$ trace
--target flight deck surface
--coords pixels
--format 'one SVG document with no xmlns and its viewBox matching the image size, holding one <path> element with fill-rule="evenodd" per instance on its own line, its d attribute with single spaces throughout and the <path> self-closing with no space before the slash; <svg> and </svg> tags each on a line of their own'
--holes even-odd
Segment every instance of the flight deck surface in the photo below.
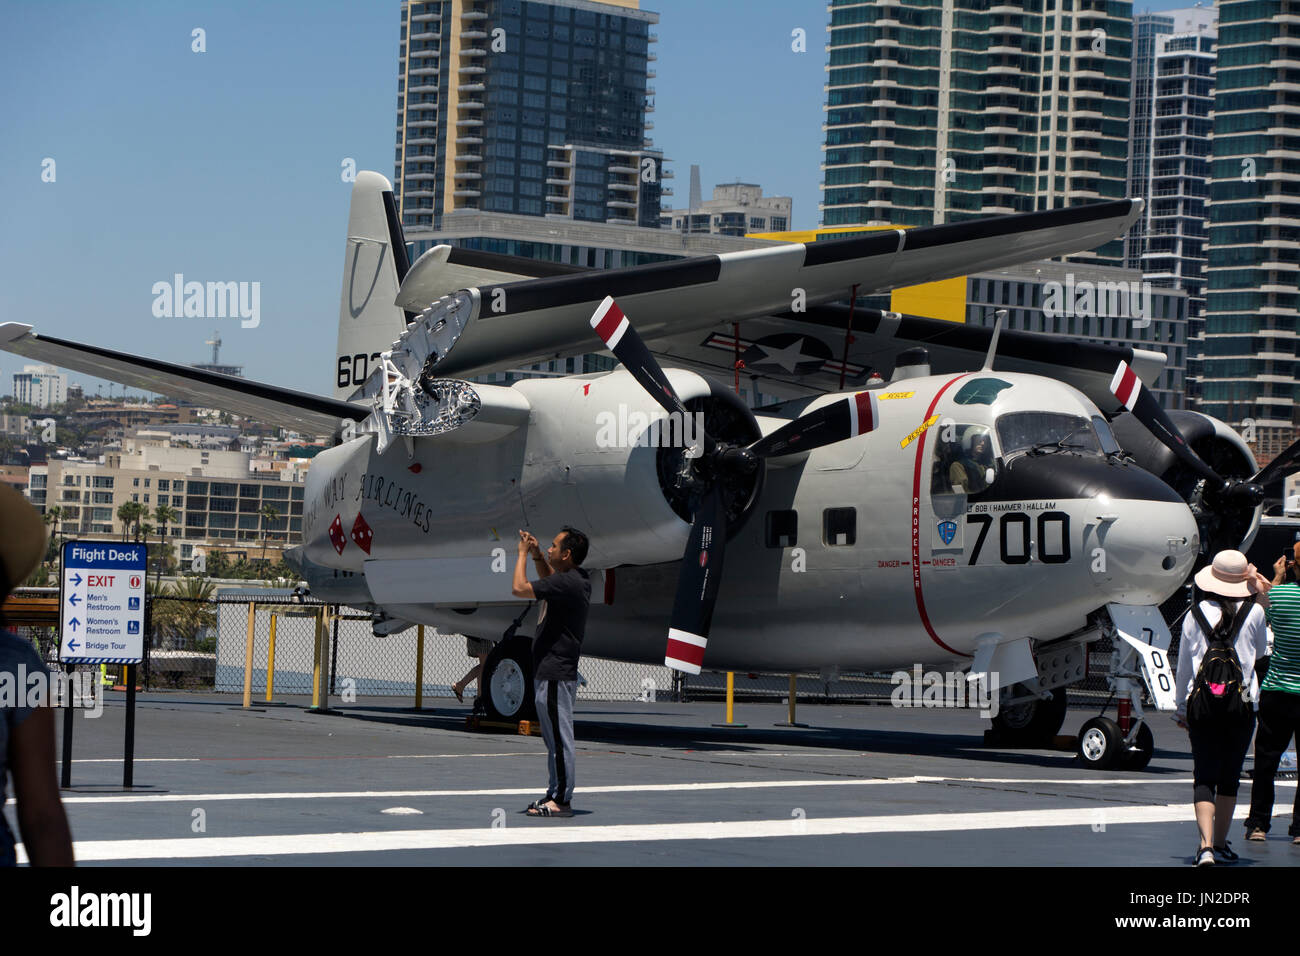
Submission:
<svg viewBox="0 0 1300 956">
<path fill-rule="evenodd" d="M 522 810 L 546 790 L 546 749 L 540 737 L 466 731 L 467 705 L 439 704 L 416 713 L 406 700 L 371 698 L 312 714 L 300 698 L 243 712 L 233 695 L 143 694 L 138 698 L 134 789 L 121 789 L 124 694 L 115 693 L 98 719 L 76 718 L 72 788 L 62 792 L 80 865 L 506 866 L 571 865 L 977 865 L 1189 866 L 1197 841 L 1191 806 L 1191 758 L 1186 736 L 1165 714 L 1153 716 L 1156 753 L 1145 772 L 1089 772 L 1068 752 L 984 748 L 984 722 L 971 713 L 867 705 L 799 706 L 807 730 L 775 727 L 787 717 L 783 705 L 737 704 L 736 717 L 747 729 L 714 728 L 723 717 L 721 703 L 578 703 L 575 714 L 577 781 L 573 819 L 529 819 Z M 1265 843 L 1247 843 L 1238 821 L 1231 836 L 1243 867 L 1300 865 L 1300 850 L 1286 834 L 1296 781 L 1279 779 L 1272 832 Z M 1062 733 L 1073 733 L 1095 710 L 1070 708 Z M 1243 779 L 1237 818 L 1245 816 L 1251 782 Z"/>
</svg>

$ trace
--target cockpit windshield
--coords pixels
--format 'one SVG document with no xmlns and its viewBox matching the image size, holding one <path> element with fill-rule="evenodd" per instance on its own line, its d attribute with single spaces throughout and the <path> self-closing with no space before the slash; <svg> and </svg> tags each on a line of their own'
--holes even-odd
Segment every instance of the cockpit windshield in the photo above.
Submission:
<svg viewBox="0 0 1300 956">
<path fill-rule="evenodd" d="M 1020 452 L 1035 453 L 1052 453 L 1066 451 L 1102 454 L 1102 448 L 1091 421 L 1085 417 L 1055 412 L 1029 411 L 1007 413 L 997 419 L 996 428 L 1003 455 L 1007 457 Z"/>
</svg>

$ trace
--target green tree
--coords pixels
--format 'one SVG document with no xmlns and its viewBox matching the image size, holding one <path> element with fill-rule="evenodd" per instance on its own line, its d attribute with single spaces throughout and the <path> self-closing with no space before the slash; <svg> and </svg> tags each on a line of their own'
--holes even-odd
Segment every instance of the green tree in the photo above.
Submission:
<svg viewBox="0 0 1300 956">
<path fill-rule="evenodd" d="M 156 579 L 160 581 L 164 564 L 167 564 L 170 551 L 166 540 L 168 523 L 174 523 L 179 517 L 178 513 L 168 505 L 158 504 L 154 512 L 154 518 L 160 525 L 160 551 Z"/>
<path fill-rule="evenodd" d="M 200 642 L 196 639 L 200 631 L 214 627 L 217 622 L 216 608 L 212 600 L 215 588 L 212 583 L 198 576 L 187 576 L 180 582 L 164 585 L 155 582 L 147 587 L 152 601 L 152 621 L 160 645 L 183 649 L 194 649 L 210 653 L 214 649 L 215 639 Z"/>
<path fill-rule="evenodd" d="M 274 522 L 279 519 L 280 513 L 271 504 L 264 504 L 261 508 L 259 512 L 261 519 L 264 542 L 263 543 L 262 556 L 261 561 L 265 566 L 268 535 L 268 523 Z"/>
<path fill-rule="evenodd" d="M 125 541 L 131 526 L 138 525 L 145 511 L 144 506 L 136 502 L 124 502 L 118 509 L 116 513 L 119 520 L 123 522 L 122 540 Z M 139 539 L 138 526 L 137 528 L 135 540 Z"/>
<path fill-rule="evenodd" d="M 61 555 L 61 537 L 59 531 L 59 525 L 64 513 L 60 506 L 54 506 L 46 509 L 44 519 L 47 524 L 53 524 L 53 533 L 51 536 L 51 541 L 57 541 L 56 557 Z"/>
</svg>

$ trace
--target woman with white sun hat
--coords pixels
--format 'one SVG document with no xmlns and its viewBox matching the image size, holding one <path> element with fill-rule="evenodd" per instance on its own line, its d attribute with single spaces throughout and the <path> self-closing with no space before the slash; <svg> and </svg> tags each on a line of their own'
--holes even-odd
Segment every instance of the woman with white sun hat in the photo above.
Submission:
<svg viewBox="0 0 1300 956">
<path fill-rule="evenodd" d="M 1228 843 L 1227 836 L 1236 802 L 1242 765 L 1254 731 L 1258 683 L 1255 674 L 1255 663 L 1267 653 L 1266 615 L 1259 600 L 1269 585 L 1240 551 L 1230 550 L 1217 553 L 1211 563 L 1195 575 L 1195 584 L 1205 595 L 1184 618 L 1176 677 L 1176 723 L 1188 730 L 1194 761 L 1194 809 L 1200 840 L 1194 863 L 1199 866 L 1238 860 Z M 1223 673 L 1238 675 L 1224 680 Z"/>
</svg>

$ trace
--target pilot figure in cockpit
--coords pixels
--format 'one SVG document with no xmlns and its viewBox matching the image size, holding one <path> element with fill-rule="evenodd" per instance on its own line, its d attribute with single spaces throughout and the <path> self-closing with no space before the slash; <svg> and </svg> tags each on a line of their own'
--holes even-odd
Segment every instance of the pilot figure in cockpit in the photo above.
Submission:
<svg viewBox="0 0 1300 956">
<path fill-rule="evenodd" d="M 990 439 L 987 432 L 981 429 L 972 428 L 963 436 L 961 457 L 950 465 L 948 475 L 954 493 L 974 494 L 984 490 L 989 484 L 987 475 L 993 464 Z"/>
</svg>

